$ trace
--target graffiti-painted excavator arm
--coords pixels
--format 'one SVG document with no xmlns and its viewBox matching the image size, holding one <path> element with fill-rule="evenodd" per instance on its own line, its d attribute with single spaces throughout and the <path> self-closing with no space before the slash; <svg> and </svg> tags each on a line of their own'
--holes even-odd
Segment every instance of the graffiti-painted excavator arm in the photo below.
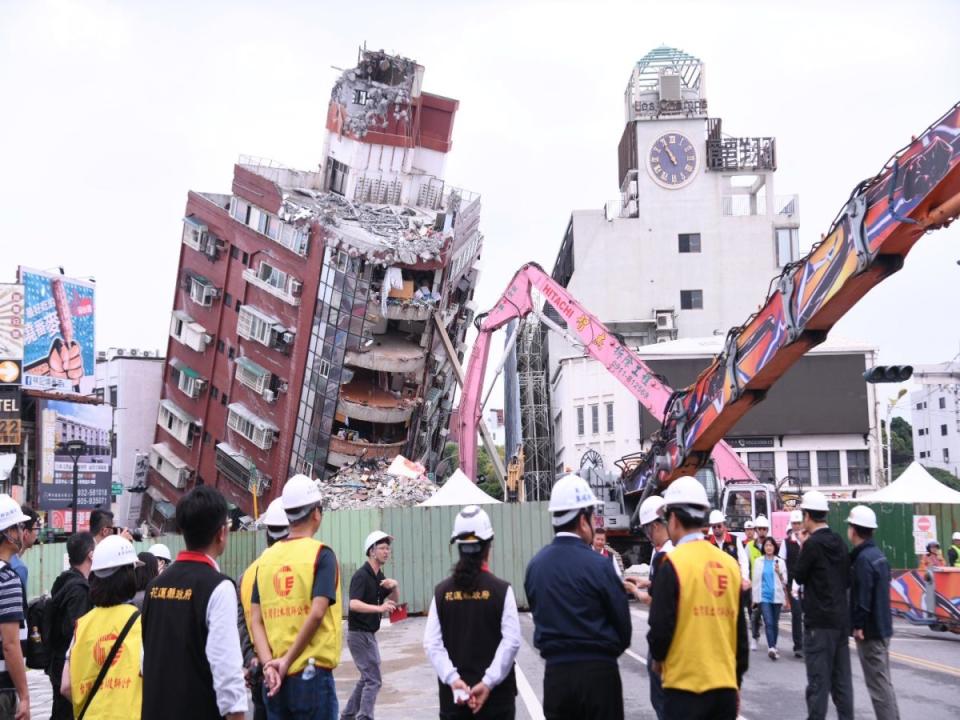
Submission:
<svg viewBox="0 0 960 720">
<path fill-rule="evenodd" d="M 637 355 L 626 346 L 538 265 L 530 262 L 520 268 L 497 304 L 490 312 L 476 317 L 478 336 L 473 346 L 464 380 L 459 417 L 460 445 L 459 453 L 461 467 L 470 478 L 475 476 L 478 426 L 481 414 L 481 392 L 487 364 L 492 333 L 513 319 L 520 319 L 536 311 L 532 292 L 535 287 L 566 323 L 568 331 L 575 339 L 643 404 L 653 417 L 662 422 L 665 410 L 673 393 Z M 755 477 L 728 445 L 720 441 L 712 450 L 717 476 L 724 481 L 755 481 Z"/>
<path fill-rule="evenodd" d="M 946 226 L 960 214 L 960 103 L 890 159 L 878 175 L 857 185 L 829 232 L 806 257 L 784 268 L 764 306 L 743 325 L 729 332 L 724 350 L 693 384 L 672 396 L 663 426 L 658 433 L 644 466 L 645 495 L 663 488 L 678 476 L 692 473 L 705 462 L 715 445 L 733 428 L 736 423 L 800 357 L 825 339 L 832 326 L 875 285 L 900 269 L 909 250 L 925 232 Z"/>
</svg>

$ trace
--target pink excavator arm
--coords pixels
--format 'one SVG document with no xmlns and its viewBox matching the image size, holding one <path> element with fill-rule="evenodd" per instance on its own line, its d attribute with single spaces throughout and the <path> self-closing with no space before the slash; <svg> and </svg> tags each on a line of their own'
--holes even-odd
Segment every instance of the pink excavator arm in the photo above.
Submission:
<svg viewBox="0 0 960 720">
<path fill-rule="evenodd" d="M 476 475 L 477 433 L 481 412 L 481 396 L 492 334 L 511 320 L 520 319 L 534 311 L 532 289 L 536 288 L 567 324 L 569 330 L 584 346 L 588 354 L 598 361 L 661 423 L 673 393 L 643 361 L 536 263 L 528 263 L 520 268 L 494 308 L 477 318 L 478 336 L 473 346 L 464 379 L 459 416 L 460 447 L 459 456 L 461 469 L 472 479 Z M 757 480 L 727 443 L 721 442 L 714 447 L 712 455 L 717 474 L 723 482 Z"/>
</svg>

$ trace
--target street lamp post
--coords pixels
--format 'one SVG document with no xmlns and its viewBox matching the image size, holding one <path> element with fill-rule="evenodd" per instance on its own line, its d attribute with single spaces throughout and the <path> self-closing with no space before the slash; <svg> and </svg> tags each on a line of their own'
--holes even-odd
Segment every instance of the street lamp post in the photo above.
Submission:
<svg viewBox="0 0 960 720">
<path fill-rule="evenodd" d="M 80 440 L 72 440 L 65 443 L 65 448 L 68 455 L 72 458 L 73 462 L 72 493 L 72 533 L 76 535 L 78 520 L 78 466 L 79 458 L 88 451 L 86 443 Z"/>
</svg>

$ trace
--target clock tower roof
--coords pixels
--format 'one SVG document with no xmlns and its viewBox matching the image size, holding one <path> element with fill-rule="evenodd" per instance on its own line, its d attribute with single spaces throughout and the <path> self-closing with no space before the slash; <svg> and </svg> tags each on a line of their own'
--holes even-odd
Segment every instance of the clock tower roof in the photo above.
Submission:
<svg viewBox="0 0 960 720">
<path fill-rule="evenodd" d="M 625 92 L 626 121 L 639 120 L 654 120 L 666 117 L 707 117 L 707 105 L 705 96 L 704 63 L 699 59 L 681 50 L 665 46 L 653 49 L 637 62 L 633 70 Z"/>
</svg>

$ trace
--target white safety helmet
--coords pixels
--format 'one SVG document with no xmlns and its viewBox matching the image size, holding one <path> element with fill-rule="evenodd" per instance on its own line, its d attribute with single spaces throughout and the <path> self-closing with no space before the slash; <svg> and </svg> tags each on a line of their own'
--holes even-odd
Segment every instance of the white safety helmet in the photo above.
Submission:
<svg viewBox="0 0 960 720">
<path fill-rule="evenodd" d="M 828 511 L 828 503 L 826 497 L 822 492 L 815 490 L 810 490 L 803 494 L 800 507 L 803 510 L 818 512 L 824 512 Z"/>
<path fill-rule="evenodd" d="M 481 552 L 483 545 L 494 537 L 494 531 L 488 515 L 484 510 L 477 505 L 470 505 L 463 508 L 455 518 L 453 530 L 450 541 L 451 544 L 456 544 L 461 552 L 472 553 Z"/>
<path fill-rule="evenodd" d="M 288 532 L 289 522 L 287 515 L 283 507 L 283 503 L 281 498 L 276 498 L 270 503 L 265 511 L 258 520 L 259 525 L 267 528 L 267 535 L 272 539 L 281 539 L 287 536 Z"/>
<path fill-rule="evenodd" d="M 562 526 L 573 520 L 580 511 L 586 508 L 596 508 L 599 503 L 588 483 L 582 478 L 576 475 L 568 474 L 556 481 L 552 489 L 548 510 L 553 515 L 551 524 L 555 527 Z"/>
<path fill-rule="evenodd" d="M 673 481 L 664 492 L 664 505 L 661 512 L 665 514 L 669 509 L 675 509 L 682 512 L 694 521 L 706 524 L 708 518 L 710 505 L 704 486 L 694 476 L 681 476 Z"/>
<path fill-rule="evenodd" d="M 96 547 L 93 553 L 91 571 L 99 577 L 104 578 L 113 574 L 118 568 L 127 566 L 134 567 L 143 566 L 142 562 L 138 559 L 136 551 L 132 543 L 119 535 L 110 535 L 100 542 Z"/>
<path fill-rule="evenodd" d="M 753 521 L 751 520 L 747 520 L 744 524 L 744 529 L 746 530 L 751 529 L 755 529 L 755 525 Z"/>
<path fill-rule="evenodd" d="M 712 525 L 725 524 L 725 518 L 724 514 L 720 511 L 715 509 L 710 512 L 709 519 L 709 524 Z"/>
<path fill-rule="evenodd" d="M 29 522 L 30 518 L 23 513 L 20 505 L 9 495 L 4 493 L 0 495 L 0 532 L 18 524 Z"/>
<path fill-rule="evenodd" d="M 755 527 L 758 529 L 769 529 L 770 525 L 769 521 L 766 516 L 761 514 L 756 517 L 755 522 Z"/>
<path fill-rule="evenodd" d="M 660 514 L 660 510 L 664 504 L 664 498 L 658 495 L 651 495 L 642 502 L 639 509 L 639 522 L 641 526 L 645 526 L 653 522 L 661 519 Z"/>
<path fill-rule="evenodd" d="M 383 531 L 377 530 L 369 533 L 364 542 L 364 555 L 367 556 L 371 548 L 384 540 L 393 541 L 393 537 Z"/>
<path fill-rule="evenodd" d="M 293 522 L 301 519 L 322 503 L 322 497 L 318 483 L 307 476 L 302 474 L 297 474 L 290 478 L 284 486 L 281 494 L 282 506 L 285 511 L 289 521 Z"/>
<path fill-rule="evenodd" d="M 847 519 L 847 523 L 853 525 L 864 528 L 875 529 L 878 527 L 875 511 L 868 507 L 863 505 L 859 505 L 852 508 Z"/>
<path fill-rule="evenodd" d="M 952 541 L 960 541 L 960 531 L 957 531 L 952 534 Z"/>
<path fill-rule="evenodd" d="M 792 510 L 789 517 L 789 522 L 792 523 L 803 522 L 803 514 L 801 510 Z"/>
<path fill-rule="evenodd" d="M 146 551 L 155 557 L 163 560 L 169 563 L 173 560 L 169 549 L 165 544 L 159 543 L 155 543 Z"/>
</svg>

